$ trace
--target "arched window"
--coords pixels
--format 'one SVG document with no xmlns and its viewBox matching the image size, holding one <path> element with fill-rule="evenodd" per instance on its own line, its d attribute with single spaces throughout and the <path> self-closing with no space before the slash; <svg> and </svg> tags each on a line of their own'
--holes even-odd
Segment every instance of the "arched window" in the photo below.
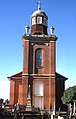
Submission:
<svg viewBox="0 0 76 119">
<path fill-rule="evenodd" d="M 42 66 L 42 48 L 41 50 L 40 48 L 36 50 L 36 67 L 38 67 Z"/>
<path fill-rule="evenodd" d="M 44 93 L 43 95 L 44 90 L 44 86 L 42 82 L 36 82 L 34 86 L 35 86 L 34 93 L 34 97 L 35 95 L 34 100 L 34 106 L 36 107 L 40 107 L 38 108 L 43 109 L 44 108 L 43 103 Z"/>
<path fill-rule="evenodd" d="M 35 96 L 43 96 L 43 83 L 39 82 L 36 82 L 35 85 L 35 91 L 34 89 L 35 93 L 34 91 Z"/>
</svg>

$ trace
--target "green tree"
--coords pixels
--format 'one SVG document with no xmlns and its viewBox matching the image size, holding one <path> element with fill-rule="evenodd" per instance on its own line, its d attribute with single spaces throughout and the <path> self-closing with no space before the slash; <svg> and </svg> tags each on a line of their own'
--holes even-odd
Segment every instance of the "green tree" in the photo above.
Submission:
<svg viewBox="0 0 76 119">
<path fill-rule="evenodd" d="M 65 104 L 67 105 L 71 103 L 72 104 L 74 99 L 75 101 L 76 99 L 76 86 L 72 86 L 74 87 L 68 87 L 70 88 L 66 89 L 61 99 L 64 105 Z"/>
<path fill-rule="evenodd" d="M 4 100 L 4 99 L 1 98 L 0 100 L 0 104 L 2 104 Z"/>
<path fill-rule="evenodd" d="M 6 106 L 7 105 L 9 104 L 9 100 L 7 98 L 5 101 Z"/>
</svg>

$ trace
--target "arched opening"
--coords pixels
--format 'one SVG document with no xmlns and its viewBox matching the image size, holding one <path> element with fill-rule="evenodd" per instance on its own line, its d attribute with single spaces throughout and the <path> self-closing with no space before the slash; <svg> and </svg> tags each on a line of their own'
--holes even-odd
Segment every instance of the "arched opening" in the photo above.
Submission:
<svg viewBox="0 0 76 119">
<path fill-rule="evenodd" d="M 39 107 L 41 109 L 45 108 L 43 106 L 43 95 L 44 97 L 43 90 L 43 83 L 41 82 L 36 82 L 35 85 L 34 96 L 35 94 L 35 99 L 34 104 L 35 102 L 34 106 L 37 107 Z"/>
<path fill-rule="evenodd" d="M 42 49 L 40 48 L 39 47 L 36 51 L 36 67 L 41 67 L 42 65 Z"/>
</svg>

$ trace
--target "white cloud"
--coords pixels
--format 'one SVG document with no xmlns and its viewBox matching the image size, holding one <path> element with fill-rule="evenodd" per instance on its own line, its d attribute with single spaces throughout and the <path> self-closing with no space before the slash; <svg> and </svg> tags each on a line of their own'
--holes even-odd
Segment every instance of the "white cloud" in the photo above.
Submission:
<svg viewBox="0 0 76 119">
<path fill-rule="evenodd" d="M 8 81 L 0 81 L 0 98 L 5 99 L 3 100 L 9 99 L 9 98 L 10 92 L 9 94 L 10 90 L 10 82 Z"/>
</svg>

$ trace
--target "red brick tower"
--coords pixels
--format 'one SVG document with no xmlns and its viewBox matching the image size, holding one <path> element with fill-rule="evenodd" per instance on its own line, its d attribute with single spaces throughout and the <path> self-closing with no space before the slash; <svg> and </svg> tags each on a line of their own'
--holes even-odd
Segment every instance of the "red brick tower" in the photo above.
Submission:
<svg viewBox="0 0 76 119">
<path fill-rule="evenodd" d="M 40 6 L 40 2 L 38 5 L 38 10 L 31 15 L 31 31 L 29 35 L 29 29 L 30 27 L 26 26 L 26 35 L 25 33 L 22 37 L 23 45 L 23 68 L 22 72 L 21 72 L 10 77 L 9 76 L 10 82 L 10 104 L 12 104 L 12 105 L 18 102 L 22 105 L 27 105 L 28 90 L 29 84 L 30 86 L 31 105 L 33 106 L 41 108 L 39 109 L 44 109 L 45 106 L 47 110 L 50 110 L 50 108 L 53 110 L 58 110 L 59 107 L 62 107 L 61 97 L 63 94 L 65 87 L 65 81 L 67 78 L 57 73 L 56 72 L 56 42 L 57 38 L 55 34 L 54 36 L 54 29 L 55 28 L 51 27 L 51 34 L 48 35 L 47 31 L 48 23 L 47 25 L 48 18 L 45 12 L 41 10 Z"/>
<path fill-rule="evenodd" d="M 52 109 L 54 109 L 55 99 L 55 83 L 56 75 L 55 77 L 56 68 L 56 64 L 55 62 L 56 56 L 55 54 L 56 46 L 55 46 L 57 38 L 54 34 L 48 35 L 47 34 L 47 24 L 48 18 L 45 12 L 40 9 L 40 7 L 38 7 L 38 10 L 33 13 L 31 17 L 31 34 L 28 34 L 28 31 L 29 27 L 26 27 L 26 34 L 22 37 L 23 43 L 24 52 L 23 59 L 23 76 L 22 80 L 23 86 L 23 100 L 24 104 L 26 103 L 27 95 L 28 89 L 28 85 L 31 85 L 31 93 L 32 105 L 34 105 L 36 107 L 41 107 L 39 108 L 44 109 L 45 106 L 48 109 L 50 109 L 50 104 L 52 107 Z M 52 30 L 53 32 L 53 29 Z"/>
</svg>

